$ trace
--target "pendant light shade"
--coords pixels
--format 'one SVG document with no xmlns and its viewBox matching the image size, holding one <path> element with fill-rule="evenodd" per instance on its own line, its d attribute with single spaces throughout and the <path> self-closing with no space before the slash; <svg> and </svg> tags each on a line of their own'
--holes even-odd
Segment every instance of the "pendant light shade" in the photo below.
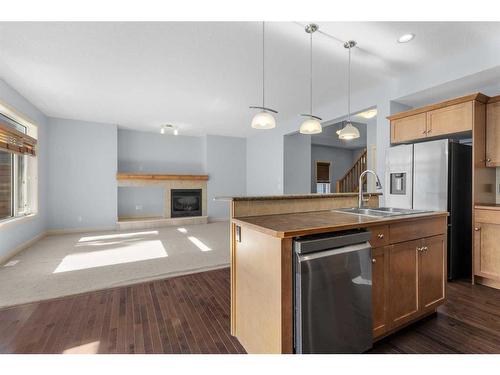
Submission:
<svg viewBox="0 0 500 375">
<path fill-rule="evenodd" d="M 351 104 L 350 106 L 351 98 L 351 49 L 356 46 L 356 42 L 351 40 L 345 43 L 344 46 L 349 51 L 348 70 L 348 119 L 344 127 L 336 132 L 340 140 L 350 140 L 355 139 L 360 137 L 359 131 L 351 122 Z"/>
<path fill-rule="evenodd" d="M 360 137 L 360 133 L 358 129 L 354 126 L 353 126 L 351 122 L 348 122 L 341 130 L 337 131 L 337 132 L 339 139 L 344 140 L 350 140 L 355 139 Z"/>
<path fill-rule="evenodd" d="M 301 114 L 306 118 L 299 128 L 299 132 L 302 134 L 317 134 L 322 132 L 322 126 L 320 122 L 321 118 L 313 115 L 313 94 L 312 59 L 312 34 L 319 29 L 316 24 L 308 24 L 305 28 L 306 33 L 310 34 L 310 114 Z"/>
<path fill-rule="evenodd" d="M 276 121 L 273 115 L 279 113 L 272 109 L 265 107 L 265 24 L 266 23 L 262 22 L 262 106 L 250 106 L 251 109 L 260 109 L 261 111 L 254 116 L 251 123 L 251 127 L 255 129 L 271 129 L 276 127 Z"/>
<path fill-rule="evenodd" d="M 322 132 L 322 126 L 320 122 L 315 118 L 311 117 L 311 118 L 305 120 L 301 125 L 299 130 L 301 134 L 317 134 Z"/>
<path fill-rule="evenodd" d="M 255 129 L 271 129 L 276 127 L 276 122 L 274 117 L 271 113 L 264 110 L 256 114 L 253 118 L 251 123 L 251 127 Z"/>
</svg>

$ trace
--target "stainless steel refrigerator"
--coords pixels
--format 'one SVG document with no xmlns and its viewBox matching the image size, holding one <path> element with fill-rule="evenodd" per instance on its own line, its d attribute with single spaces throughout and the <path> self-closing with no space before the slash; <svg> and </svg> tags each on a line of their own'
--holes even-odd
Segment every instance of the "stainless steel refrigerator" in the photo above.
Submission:
<svg viewBox="0 0 500 375">
<path fill-rule="evenodd" d="M 449 211 L 448 224 L 448 279 L 467 277 L 471 276 L 472 246 L 472 148 L 473 147 L 446 139 L 442 140 L 390 147 L 386 156 L 385 197 L 386 206 L 391 207 L 427 210 Z"/>
</svg>

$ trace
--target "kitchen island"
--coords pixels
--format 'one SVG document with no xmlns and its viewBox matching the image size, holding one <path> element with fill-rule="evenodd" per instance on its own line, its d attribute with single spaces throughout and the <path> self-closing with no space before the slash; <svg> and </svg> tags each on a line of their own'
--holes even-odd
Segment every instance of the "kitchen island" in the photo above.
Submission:
<svg viewBox="0 0 500 375">
<path fill-rule="evenodd" d="M 316 203 L 324 209 L 316 208 L 307 212 L 296 211 L 300 199 L 323 199 L 316 197 L 296 196 L 280 199 L 288 203 L 275 204 L 279 208 L 278 213 L 247 215 L 263 208 L 251 208 L 252 199 L 235 198 L 232 202 L 231 237 L 231 333 L 236 336 L 249 353 L 293 353 L 293 272 L 292 268 L 293 254 L 292 247 L 294 238 L 307 235 L 342 231 L 349 229 L 367 229 L 371 231 L 372 261 L 372 285 L 373 339 L 377 340 L 411 323 L 435 312 L 437 307 L 445 301 L 447 237 L 447 212 L 430 212 L 399 216 L 375 217 L 336 211 L 341 207 L 351 207 L 356 204 L 345 201 L 334 203 Z M 372 196 L 369 205 L 377 208 L 378 196 Z M 237 208 L 238 202 L 244 202 L 246 214 Z M 323 198 L 332 201 L 336 198 L 330 196 Z"/>
</svg>

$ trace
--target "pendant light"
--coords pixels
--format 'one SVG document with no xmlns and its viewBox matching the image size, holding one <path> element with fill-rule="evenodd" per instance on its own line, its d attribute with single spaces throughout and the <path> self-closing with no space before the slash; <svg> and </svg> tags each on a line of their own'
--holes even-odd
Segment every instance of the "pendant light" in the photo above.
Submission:
<svg viewBox="0 0 500 375">
<path fill-rule="evenodd" d="M 255 129 L 271 129 L 276 127 L 276 121 L 273 115 L 278 113 L 277 111 L 269 108 L 265 107 L 265 23 L 263 20 L 262 25 L 262 106 L 250 106 L 251 109 L 260 109 L 261 111 L 254 116 L 251 123 L 251 127 Z"/>
<path fill-rule="evenodd" d="M 356 42 L 351 40 L 345 43 L 344 46 L 348 50 L 349 54 L 348 67 L 348 119 L 346 125 L 341 129 L 337 131 L 339 139 L 344 140 L 350 140 L 355 139 L 360 137 L 359 131 L 356 127 L 352 125 L 351 120 L 351 107 L 350 103 L 351 99 L 351 49 L 356 46 Z"/>
<path fill-rule="evenodd" d="M 314 115 L 312 106 L 313 102 L 313 88 L 312 65 L 312 34 L 318 30 L 318 25 L 314 24 L 310 24 L 305 27 L 306 34 L 307 32 L 310 36 L 310 114 L 302 114 L 300 115 L 308 118 L 301 124 L 299 132 L 302 134 L 317 134 L 322 132 L 322 127 L 320 122 L 322 119 Z"/>
</svg>

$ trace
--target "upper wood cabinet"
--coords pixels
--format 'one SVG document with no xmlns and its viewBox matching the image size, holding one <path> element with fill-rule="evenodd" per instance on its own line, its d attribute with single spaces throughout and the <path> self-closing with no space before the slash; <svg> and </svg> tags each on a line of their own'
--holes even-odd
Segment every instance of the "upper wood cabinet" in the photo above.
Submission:
<svg viewBox="0 0 500 375">
<path fill-rule="evenodd" d="M 491 98 L 487 105 L 486 135 L 486 166 L 491 167 L 496 167 L 500 166 L 500 95 L 499 97 Z"/>
<path fill-rule="evenodd" d="M 391 122 L 391 143 L 402 143 L 408 141 L 420 139 L 426 137 L 426 123 L 427 119 L 425 113 L 415 115 L 406 117 L 392 121 Z"/>
<path fill-rule="evenodd" d="M 474 94 L 415 109 L 389 116 L 391 131 L 391 143 L 394 144 L 421 140 L 426 138 L 435 137 L 440 137 L 470 131 L 472 131 L 474 122 L 474 105 L 476 102 L 485 103 L 488 98 L 481 94 Z"/>
<path fill-rule="evenodd" d="M 473 101 L 462 103 L 434 110 L 427 113 L 427 130 L 426 134 L 428 137 L 432 137 L 463 132 L 472 130 L 473 118 Z"/>
</svg>

